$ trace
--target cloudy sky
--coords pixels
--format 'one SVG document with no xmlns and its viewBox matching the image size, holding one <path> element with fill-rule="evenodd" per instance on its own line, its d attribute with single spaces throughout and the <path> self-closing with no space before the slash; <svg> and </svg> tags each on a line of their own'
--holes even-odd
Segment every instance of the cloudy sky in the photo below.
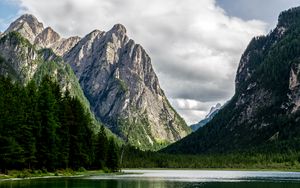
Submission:
<svg viewBox="0 0 300 188">
<path fill-rule="evenodd" d="M 0 31 L 4 31 L 10 22 L 25 12 L 33 14 L 46 25 L 53 28 L 64 36 L 78 35 L 83 36 L 94 29 L 109 30 L 115 23 L 120 23 L 126 26 L 129 36 L 144 47 L 152 58 L 153 65 L 160 80 L 161 85 L 173 105 L 189 124 L 197 122 L 207 114 L 211 106 L 217 103 L 223 103 L 231 98 L 234 92 L 234 79 L 240 57 L 252 37 L 268 33 L 276 24 L 278 14 L 283 10 L 300 4 L 300 0 L 195 0 L 86 0 L 0 0 Z"/>
</svg>

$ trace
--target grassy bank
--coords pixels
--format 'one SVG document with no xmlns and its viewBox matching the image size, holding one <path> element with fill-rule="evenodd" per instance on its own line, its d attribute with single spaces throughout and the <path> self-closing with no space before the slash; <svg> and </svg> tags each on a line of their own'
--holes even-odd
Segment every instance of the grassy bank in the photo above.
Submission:
<svg viewBox="0 0 300 188">
<path fill-rule="evenodd" d="M 22 170 L 10 170 L 5 174 L 0 174 L 0 179 L 9 179 L 22 178 L 20 179 L 27 178 L 34 178 L 53 177 L 64 177 L 83 176 L 93 176 L 97 175 L 116 174 L 121 174 L 121 172 L 114 173 L 110 171 L 106 170 L 88 170 L 80 169 L 77 171 L 75 171 L 71 169 L 65 169 L 57 170 L 54 172 L 48 172 L 44 170 L 35 170 L 26 169 Z"/>
</svg>

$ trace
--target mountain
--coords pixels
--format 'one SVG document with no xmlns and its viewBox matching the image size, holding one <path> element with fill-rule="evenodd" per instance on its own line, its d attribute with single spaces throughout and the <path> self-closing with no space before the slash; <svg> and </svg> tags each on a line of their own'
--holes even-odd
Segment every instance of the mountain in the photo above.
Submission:
<svg viewBox="0 0 300 188">
<path fill-rule="evenodd" d="M 211 108 L 209 113 L 205 116 L 205 118 L 196 124 L 194 124 L 190 126 L 193 132 L 194 132 L 200 128 L 204 126 L 212 120 L 213 118 L 218 112 L 221 108 L 222 107 L 220 103 L 219 103 L 217 104 L 215 105 L 217 106 L 214 106 Z"/>
<path fill-rule="evenodd" d="M 273 150 L 278 152 L 287 150 L 292 151 L 299 145 L 300 131 L 300 34 L 300 6 L 281 13 L 278 22 L 277 27 L 266 36 L 262 36 L 253 38 L 241 58 L 237 72 L 235 84 L 236 88 L 235 94 L 231 100 L 218 113 L 206 126 L 178 142 L 165 149 L 164 152 L 177 153 L 191 153 L 195 154 L 204 153 L 220 153 L 243 150 L 268 150 Z"/>
<path fill-rule="evenodd" d="M 141 45 L 137 44 L 132 40 L 128 38 L 126 28 L 120 24 L 115 25 L 110 31 L 106 32 L 96 30 L 81 38 L 79 37 L 61 38 L 59 34 L 50 27 L 44 28 L 43 24 L 36 19 L 33 15 L 25 14 L 12 23 L 4 34 L 3 41 L 3 47 L 0 51 L 0 53 L 6 60 L 1 69 L 2 74 L 14 75 L 16 79 L 25 84 L 33 78 L 41 78 L 40 75 L 49 74 L 55 77 L 63 72 L 68 72 L 72 78 L 74 72 L 80 84 L 73 93 L 80 95 L 82 100 L 88 99 L 84 104 L 90 104 L 90 108 L 98 120 L 102 122 L 115 133 L 125 140 L 128 138 L 130 144 L 143 149 L 158 149 L 178 140 L 190 133 L 190 129 L 169 103 L 163 91 L 160 87 L 158 79 L 153 69 L 150 58 Z M 22 44 L 27 44 L 28 48 L 20 48 L 5 38 L 14 34 Z M 63 88 L 70 87 L 66 82 L 60 81 Z M 55 68 L 56 66 L 64 67 L 65 71 Z"/>
<path fill-rule="evenodd" d="M 35 16 L 28 14 L 24 14 L 10 25 L 9 28 L 5 31 L 5 35 L 6 34 L 10 32 L 15 31 L 19 33 L 24 37 L 29 40 L 30 43 L 33 44 L 37 45 L 37 47 L 42 48 L 51 48 L 57 55 L 61 56 L 71 49 L 71 48 L 75 46 L 80 39 L 80 37 L 76 36 L 71 37 L 66 39 L 65 38 L 61 38 L 61 36 L 50 27 L 44 28 L 43 23 L 39 22 Z"/>
<path fill-rule="evenodd" d="M 158 79 L 153 69 L 150 58 L 141 45 L 137 44 L 131 39 L 128 38 L 126 28 L 120 24 L 116 24 L 112 29 L 107 32 L 96 30 L 87 35 L 77 43 L 77 45 L 64 55 L 65 61 L 69 63 L 77 76 L 84 91 L 91 104 L 92 109 L 96 116 L 104 123 L 115 133 L 125 139 L 129 135 L 129 142 L 133 145 L 146 149 L 160 148 L 167 144 L 171 143 L 180 139 L 187 135 L 191 131 L 185 122 L 170 105 L 163 91 L 160 87 Z"/>
</svg>

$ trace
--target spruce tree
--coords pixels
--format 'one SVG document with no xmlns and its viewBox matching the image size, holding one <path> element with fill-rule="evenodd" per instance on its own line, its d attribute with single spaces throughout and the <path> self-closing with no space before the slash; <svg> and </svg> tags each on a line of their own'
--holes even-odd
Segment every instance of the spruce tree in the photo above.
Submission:
<svg viewBox="0 0 300 188">
<path fill-rule="evenodd" d="M 118 171 L 120 167 L 119 166 L 120 161 L 119 160 L 119 151 L 118 147 L 115 142 L 114 139 L 111 138 L 109 141 L 109 145 L 107 158 L 106 163 L 107 167 L 113 172 L 117 172 Z"/>
<path fill-rule="evenodd" d="M 58 148 L 58 139 L 56 134 L 56 130 L 59 126 L 57 116 L 57 103 L 56 98 L 52 90 L 51 85 L 52 87 L 52 82 L 49 77 L 45 77 L 42 81 L 39 88 L 38 97 L 38 107 L 37 109 L 39 113 L 39 123 L 37 139 L 37 143 L 38 155 L 37 157 L 39 162 L 39 166 L 42 168 L 46 168 L 51 170 L 55 168 L 57 164 Z"/>
<path fill-rule="evenodd" d="M 95 164 L 97 168 L 104 168 L 107 156 L 108 148 L 108 139 L 105 130 L 104 126 L 102 125 L 96 139 L 95 148 Z"/>
<path fill-rule="evenodd" d="M 87 166 L 91 165 L 93 156 L 92 155 L 92 132 L 90 128 L 91 126 L 91 121 L 83 106 L 77 98 L 72 98 L 70 102 L 70 105 L 72 110 L 73 116 L 72 114 L 72 119 L 70 120 L 71 124 L 69 128 L 70 132 L 70 152 L 71 164 L 73 168 L 77 169 L 84 166 Z"/>
</svg>

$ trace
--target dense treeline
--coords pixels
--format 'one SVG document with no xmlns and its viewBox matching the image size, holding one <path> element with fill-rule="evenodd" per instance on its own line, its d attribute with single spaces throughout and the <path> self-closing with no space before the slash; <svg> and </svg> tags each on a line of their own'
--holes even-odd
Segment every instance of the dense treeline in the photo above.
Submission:
<svg viewBox="0 0 300 188">
<path fill-rule="evenodd" d="M 291 169 L 298 170 L 300 167 L 300 152 L 299 151 L 289 149 L 289 144 L 299 145 L 300 141 L 295 139 L 293 143 L 281 143 L 268 145 L 258 148 L 254 148 L 243 151 L 224 154 L 217 153 L 211 154 L 193 155 L 171 154 L 147 151 L 146 153 L 136 149 L 128 147 L 125 153 L 122 167 L 127 168 L 186 168 L 207 169 L 205 168 L 214 169 L 276 169 L 280 170 L 287 169 Z M 274 152 L 275 149 L 278 152 Z"/>
<path fill-rule="evenodd" d="M 103 126 L 96 135 L 91 129 L 91 121 L 90 117 L 78 99 L 70 96 L 69 92 L 62 93 L 58 84 L 48 77 L 44 78 L 38 87 L 33 81 L 25 86 L 14 83 L 8 78 L 0 77 L 0 170 L 4 172 L 9 169 L 44 169 L 50 171 L 62 168 L 68 168 L 77 169 L 82 168 L 93 169 L 108 168 L 114 171 L 118 170 L 119 166 L 119 149 L 113 138 L 108 138 Z"/>
</svg>

